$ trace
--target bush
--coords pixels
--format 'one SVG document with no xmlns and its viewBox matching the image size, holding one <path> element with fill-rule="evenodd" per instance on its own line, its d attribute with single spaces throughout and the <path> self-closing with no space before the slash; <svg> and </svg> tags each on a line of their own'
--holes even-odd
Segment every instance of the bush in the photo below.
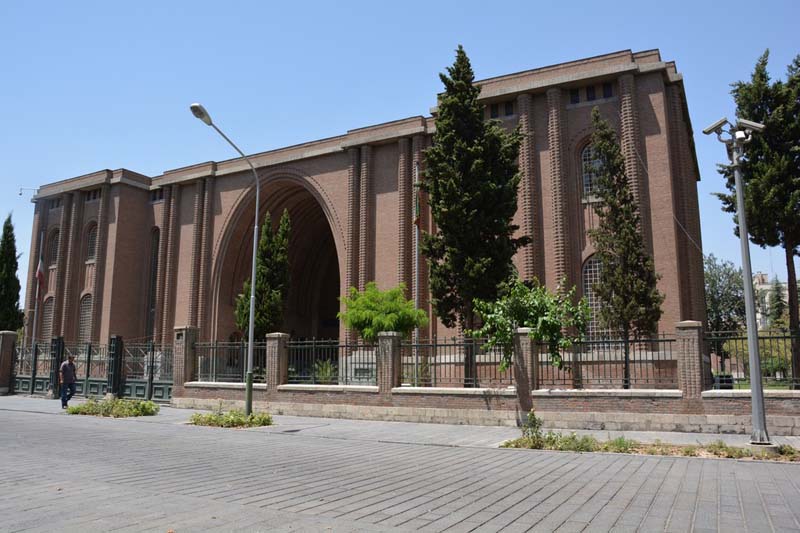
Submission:
<svg viewBox="0 0 800 533">
<path fill-rule="evenodd" d="M 362 294 L 355 288 L 350 288 L 348 295 L 341 299 L 345 306 L 345 311 L 337 314 L 338 318 L 342 320 L 347 327 L 357 331 L 363 340 L 369 343 L 375 343 L 379 332 L 399 332 L 405 336 L 409 334 L 417 327 L 423 327 L 429 322 L 425 312 L 414 308 L 414 301 L 405 299 L 405 287 L 402 283 L 395 288 L 385 291 L 380 291 L 375 282 L 368 282 Z"/>
<path fill-rule="evenodd" d="M 227 412 L 217 411 L 210 413 L 196 413 L 191 416 L 190 420 L 190 424 L 197 425 L 229 428 L 234 427 L 255 427 L 268 426 L 274 424 L 271 415 L 267 413 L 259 413 L 255 412 L 247 416 L 240 410 L 232 410 Z"/>
<path fill-rule="evenodd" d="M 97 401 L 93 399 L 89 399 L 84 404 L 72 406 L 67 409 L 67 414 L 88 415 L 119 418 L 125 417 L 154 416 L 159 412 L 159 406 L 152 401 L 120 399 L 105 399 L 101 401 Z"/>
<path fill-rule="evenodd" d="M 632 453 L 639 444 L 637 441 L 627 439 L 623 436 L 621 436 L 605 443 L 601 447 L 601 451 L 616 453 Z"/>
</svg>

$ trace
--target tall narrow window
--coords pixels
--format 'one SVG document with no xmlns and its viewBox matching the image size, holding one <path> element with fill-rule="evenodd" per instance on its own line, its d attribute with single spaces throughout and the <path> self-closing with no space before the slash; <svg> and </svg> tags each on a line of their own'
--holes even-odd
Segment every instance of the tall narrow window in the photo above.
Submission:
<svg viewBox="0 0 800 533">
<path fill-rule="evenodd" d="M 591 317 L 587 329 L 587 335 L 589 339 L 595 339 L 608 336 L 608 331 L 600 326 L 599 313 L 601 307 L 601 303 L 597 297 L 594 290 L 594 284 L 600 281 L 601 264 L 600 260 L 593 255 L 586 260 L 583 266 L 582 273 L 582 284 L 583 294 L 586 299 L 591 312 Z"/>
<path fill-rule="evenodd" d="M 86 241 L 87 245 L 86 258 L 88 261 L 92 261 L 96 259 L 97 232 L 97 225 L 93 224 L 89 229 L 87 233 L 87 237 Z"/>
<path fill-rule="evenodd" d="M 598 160 L 591 145 L 587 145 L 581 152 L 581 172 L 583 199 L 590 199 L 595 193 L 597 185 L 597 174 Z"/>
<path fill-rule="evenodd" d="M 606 82 L 602 84 L 603 98 L 611 98 L 613 95 L 613 90 L 612 85 L 610 82 Z"/>
<path fill-rule="evenodd" d="M 156 291 L 158 263 L 158 255 L 160 239 L 160 233 L 158 227 L 151 232 L 151 251 L 149 269 L 149 275 L 146 324 L 146 328 L 145 335 L 150 339 L 154 333 L 154 327 L 156 316 Z"/>
<path fill-rule="evenodd" d="M 590 86 L 586 87 L 586 97 L 588 101 L 592 101 L 596 99 L 595 87 L 593 86 Z"/>
<path fill-rule="evenodd" d="M 572 104 L 576 104 L 580 102 L 580 100 L 579 89 L 571 89 L 570 92 L 570 103 Z"/>
<path fill-rule="evenodd" d="M 498 118 L 499 116 L 499 104 L 490 104 L 490 118 Z"/>
<path fill-rule="evenodd" d="M 87 294 L 80 300 L 79 313 L 79 330 L 78 337 L 79 343 L 84 344 L 89 343 L 91 340 L 92 316 L 91 318 L 92 308 L 92 294 Z"/>
<path fill-rule="evenodd" d="M 508 101 L 504 103 L 505 109 L 505 115 L 508 116 L 512 116 L 514 113 L 514 108 L 513 101 Z"/>
<path fill-rule="evenodd" d="M 53 334 L 53 322 L 54 302 L 54 298 L 52 297 L 46 299 L 42 307 L 42 315 L 40 341 L 49 342 Z"/>
<path fill-rule="evenodd" d="M 58 230 L 54 230 L 50 235 L 48 242 L 47 263 L 48 266 L 54 266 L 57 264 L 59 243 L 60 235 Z"/>
</svg>

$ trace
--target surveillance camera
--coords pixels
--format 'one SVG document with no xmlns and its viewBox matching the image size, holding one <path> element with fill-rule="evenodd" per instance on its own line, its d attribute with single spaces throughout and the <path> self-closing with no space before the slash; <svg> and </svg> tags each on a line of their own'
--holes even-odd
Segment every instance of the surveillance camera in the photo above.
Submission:
<svg viewBox="0 0 800 533">
<path fill-rule="evenodd" d="M 737 123 L 737 127 L 746 129 L 750 130 L 754 132 L 762 132 L 766 127 L 762 124 L 744 119 L 738 119 Z"/>
<path fill-rule="evenodd" d="M 741 130 L 736 130 L 735 133 L 735 139 L 738 141 L 742 141 L 746 142 L 747 141 L 749 136 L 750 130 L 745 131 Z"/>
<path fill-rule="evenodd" d="M 724 125 L 729 123 L 725 116 L 703 130 L 704 134 L 708 135 L 712 133 L 719 133 Z"/>
</svg>

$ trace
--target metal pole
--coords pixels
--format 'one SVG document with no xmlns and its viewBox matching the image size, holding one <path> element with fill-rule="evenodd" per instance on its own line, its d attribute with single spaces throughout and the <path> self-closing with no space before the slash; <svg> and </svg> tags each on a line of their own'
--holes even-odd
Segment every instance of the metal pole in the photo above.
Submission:
<svg viewBox="0 0 800 533">
<path fill-rule="evenodd" d="M 737 141 L 734 134 L 731 155 L 731 161 L 734 171 L 737 202 L 737 215 L 739 226 L 739 234 L 741 249 L 744 284 L 746 316 L 750 372 L 752 414 L 752 425 L 751 444 L 770 444 L 770 439 L 767 431 L 765 414 L 757 327 L 754 295 L 749 248 L 749 241 L 745 210 L 743 182 L 739 165 L 739 159 L 744 151 L 741 143 Z"/>
<path fill-rule="evenodd" d="M 248 164 L 253 174 L 256 189 L 252 255 L 251 272 L 251 284 L 249 314 L 247 361 L 245 397 L 245 413 L 248 417 L 252 412 L 253 370 L 254 319 L 255 290 L 256 282 L 256 260 L 258 241 L 258 224 L 260 191 L 260 187 L 258 175 L 254 166 L 250 160 L 213 122 L 211 125 L 241 156 Z"/>
</svg>

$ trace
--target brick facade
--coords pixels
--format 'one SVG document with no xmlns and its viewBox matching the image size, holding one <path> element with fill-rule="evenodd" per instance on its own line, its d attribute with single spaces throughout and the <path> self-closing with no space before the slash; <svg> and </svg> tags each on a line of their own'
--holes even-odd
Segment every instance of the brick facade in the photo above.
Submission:
<svg viewBox="0 0 800 533">
<path fill-rule="evenodd" d="M 39 238 L 43 236 L 45 254 L 54 230 L 61 232 L 58 254 L 40 301 L 54 298 L 53 332 L 63 334 L 67 343 L 77 340 L 80 297 L 92 294 L 91 339 L 102 342 L 112 333 L 139 340 L 150 332 L 157 342 L 172 343 L 175 327 L 197 326 L 199 340 L 226 340 L 237 335 L 233 317 L 234 301 L 250 271 L 254 184 L 247 166 L 241 159 L 192 165 L 149 178 L 128 170 L 106 170 L 42 186 L 36 196 L 25 314 L 32 317 Z M 665 299 L 661 331 L 672 331 L 677 321 L 705 319 L 696 186 L 698 175 L 682 79 L 673 63 L 662 61 L 658 51 L 624 51 L 479 81 L 488 119 L 494 103 L 505 112 L 498 119 L 510 129 L 520 125 L 525 136 L 520 153 L 521 185 L 516 224 L 534 240 L 514 258 L 522 277 L 537 278 L 553 290 L 562 279 L 581 288 L 581 267 L 594 251 L 585 233 L 597 221 L 589 205 L 581 199 L 580 151 L 590 136 L 590 110 L 595 106 L 618 128 L 626 162 L 644 216 L 643 229 L 651 246 Z M 417 268 L 413 248 L 417 202 L 420 208 L 418 225 L 425 231 L 436 231 L 425 199 L 412 184 L 417 166 L 424 167 L 423 149 L 430 144 L 436 118 L 419 116 L 349 131 L 345 135 L 251 155 L 261 180 L 262 207 L 276 218 L 287 208 L 293 224 L 292 286 L 284 331 L 295 337 L 345 337 L 344 327 L 337 322 L 338 299 L 351 286 L 362 288 L 373 279 L 383 289 L 405 281 L 410 297 L 418 297 L 422 308 L 431 311 L 425 260 Z M 96 260 L 86 258 L 86 227 L 98 224 Z M 458 334 L 434 320 L 421 335 L 443 337 Z M 100 188 L 99 200 L 87 194 Z M 30 319 L 25 334 L 33 333 Z"/>
</svg>

